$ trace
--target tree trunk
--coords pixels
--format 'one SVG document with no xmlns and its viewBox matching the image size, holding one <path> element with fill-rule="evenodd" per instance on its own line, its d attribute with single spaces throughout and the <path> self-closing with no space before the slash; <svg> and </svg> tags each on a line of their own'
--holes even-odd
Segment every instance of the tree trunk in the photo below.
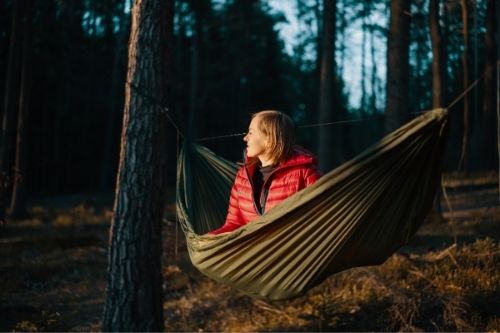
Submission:
<svg viewBox="0 0 500 333">
<path fill-rule="evenodd" d="M 411 66 L 414 71 L 414 75 L 411 75 L 410 81 L 413 87 L 409 86 L 412 93 L 410 99 L 409 112 L 418 112 L 428 107 L 427 101 L 425 101 L 425 93 L 428 88 L 424 84 L 424 77 L 423 70 L 424 64 L 428 58 L 428 51 L 425 45 L 426 36 L 421 32 L 425 30 L 426 21 L 425 23 L 425 18 L 421 13 L 412 15 L 413 25 L 418 32 L 414 34 L 414 39 L 416 43 L 415 54 L 415 66 Z"/>
<path fill-rule="evenodd" d="M 371 114 L 377 114 L 378 110 L 377 109 L 377 88 L 378 84 L 377 71 L 377 61 L 375 55 L 375 33 L 374 24 L 372 22 L 370 32 L 370 51 L 372 67 L 371 72 L 371 89 L 372 89 L 370 97 L 370 104 Z"/>
<path fill-rule="evenodd" d="M 409 99 L 409 59 L 410 27 L 410 9 L 411 1 L 407 0 L 391 0 L 390 19 L 390 25 L 388 43 L 387 78 L 387 95 L 386 108 L 385 131 L 387 133 L 391 132 L 400 126 L 404 123 L 409 112 L 408 97 Z"/>
<path fill-rule="evenodd" d="M 202 0 L 192 0 L 195 19 L 195 27 L 194 31 L 191 55 L 191 65 L 190 72 L 191 70 L 189 103 L 188 130 L 188 137 L 195 138 L 199 136 L 199 126 L 201 121 L 200 116 L 200 73 L 202 66 L 200 66 L 201 58 L 200 54 L 201 54 L 203 31 L 203 7 L 201 2 Z"/>
<path fill-rule="evenodd" d="M 366 114 L 367 99 L 366 78 L 366 51 L 365 53 L 366 48 L 367 22 L 366 18 L 367 12 L 366 7 L 366 3 L 365 1 L 363 7 L 362 28 L 362 32 L 361 55 L 361 102 L 360 104 L 361 114 L 364 115 Z"/>
<path fill-rule="evenodd" d="M 479 58 L 478 53 L 479 49 L 478 40 L 478 5 L 477 1 L 472 3 L 473 13 L 473 30 L 474 48 L 473 57 L 474 61 L 473 72 L 473 78 L 479 78 L 478 70 L 479 72 Z M 480 112 L 479 113 L 478 96 L 478 89 L 473 89 L 473 113 L 472 128 L 476 128 L 478 124 L 478 119 Z"/>
<path fill-rule="evenodd" d="M 439 12 L 440 4 L 440 0 L 430 0 L 429 5 L 429 21 L 432 50 L 432 108 L 437 108 L 444 107 L 445 94 L 444 90 L 445 66 L 445 61 L 443 51 L 443 44 L 441 28 L 439 21 L 440 17 Z M 441 216 L 442 212 L 441 203 L 442 194 L 439 188 L 436 192 L 436 196 L 434 206 L 437 212 L 436 215 Z"/>
<path fill-rule="evenodd" d="M 19 0 L 13 2 L 13 11 L 10 40 L 6 82 L 5 86 L 6 88 L 4 100 L 4 110 L 1 127 L 0 148 L 0 226 L 4 226 L 6 222 L 6 211 L 11 189 L 12 177 L 13 143 L 14 138 L 15 114 L 17 107 L 17 103 L 19 96 L 19 83 L 20 79 L 19 62 L 21 50 L 20 39 L 20 31 L 22 24 L 22 17 L 25 5 L 25 1 Z"/>
<path fill-rule="evenodd" d="M 496 103 L 497 113 L 500 113 L 500 67 L 499 69 L 500 63 L 500 22 L 500 10 L 500 6 L 497 1 L 495 7 L 495 13 L 496 19 L 495 17 L 496 27 L 496 35 L 495 39 L 496 49 L 496 71 L 497 75 L 496 88 L 496 92 L 497 96 Z M 500 133 L 499 132 L 498 141 L 499 139 L 500 141 Z M 498 119 L 499 125 L 500 127 L 500 119 Z M 500 149 L 500 142 L 498 142 L 499 146 Z M 498 128 L 498 131 L 500 132 L 500 128 Z"/>
<path fill-rule="evenodd" d="M 27 157 L 26 136 L 27 133 L 26 128 L 30 106 L 32 73 L 31 74 L 32 38 L 32 33 L 33 19 L 32 15 L 33 5 L 31 2 L 27 2 L 25 6 L 26 15 L 24 23 L 23 35 L 22 60 L 22 67 L 17 125 L 16 152 L 15 161 L 13 188 L 9 211 L 11 218 L 23 218 L 26 214 L 26 203 L 25 178 Z"/>
<path fill-rule="evenodd" d="M 107 296 L 103 321 L 103 331 L 162 331 L 163 327 L 161 256 L 162 249 L 161 222 L 166 193 L 166 138 L 167 116 L 139 92 L 143 91 L 165 104 L 170 100 L 170 72 L 172 55 L 173 1 L 136 0 L 131 11 L 132 21 L 129 45 L 129 58 L 119 166 L 110 239 Z"/>
<path fill-rule="evenodd" d="M 462 149 L 458 169 L 460 170 L 464 170 L 467 176 L 469 172 L 468 163 L 468 156 L 469 136 L 470 132 L 469 125 L 469 117 L 470 119 L 469 110 L 469 98 L 467 93 L 463 98 L 463 126 Z M 463 83 L 463 89 L 464 91 L 468 88 L 469 84 L 468 51 L 469 47 L 469 39 L 468 22 L 469 18 L 468 5 L 467 0 L 461 0 L 462 13 L 463 31 L 463 35 L 464 47 L 462 57 Z"/>
<path fill-rule="evenodd" d="M 499 25 L 495 19 L 495 13 L 496 7 L 500 7 L 497 3 L 497 0 L 488 0 L 487 4 L 486 17 L 485 50 L 484 48 L 485 57 L 484 92 L 482 117 L 483 139 L 482 159 L 484 167 L 488 169 L 494 169 L 497 163 L 497 148 L 495 144 L 496 124 L 496 98 L 497 86 L 495 65 L 499 54 L 495 48 L 495 33 Z"/>
<path fill-rule="evenodd" d="M 335 66 L 335 13 L 336 1 L 332 0 L 324 0 L 323 5 L 323 31 L 321 57 L 320 76 L 319 117 L 319 122 L 323 123 L 335 121 L 333 106 Z M 339 155 L 340 146 L 334 135 L 335 130 L 328 126 L 321 126 L 318 132 L 318 145 L 319 167 L 324 172 L 331 170 L 340 160 Z"/>
<path fill-rule="evenodd" d="M 0 81 L 0 104 L 2 107 L 0 110 L 0 115 L 3 111 L 4 95 L 6 87 L 5 83 L 7 68 L 8 60 L 9 40 L 4 35 L 0 40 L 0 50 L 3 50 L 0 53 L 0 63 L 3 65 L 0 68 L 0 77 L 2 78 Z M 11 5 L 12 7 L 12 2 L 4 1 L 0 1 L 0 16 L 2 16 L 2 20 L 0 20 L 0 31 L 6 32 L 10 35 L 9 27 L 11 23 L 10 15 L 8 14 L 9 10 L 12 14 Z"/>
<path fill-rule="evenodd" d="M 319 81 L 321 79 L 321 67 L 322 57 L 323 45 L 322 47 L 323 41 L 324 21 L 321 10 L 321 0 L 316 0 L 314 4 L 314 11 L 317 24 L 317 38 L 316 42 L 317 46 L 316 69 Z"/>
<path fill-rule="evenodd" d="M 340 19 L 339 29 L 338 34 L 340 39 L 337 47 L 336 47 L 339 51 L 340 56 L 339 57 L 339 62 L 337 65 L 338 73 L 344 73 L 344 68 L 346 52 L 346 35 L 345 31 L 346 31 L 347 24 L 346 15 L 347 17 L 346 8 L 346 0 L 343 0 L 342 3 L 341 11 L 338 16 Z"/>
<path fill-rule="evenodd" d="M 442 24 L 441 28 L 442 45 L 441 50 L 442 52 L 443 66 L 442 70 L 444 75 L 443 78 L 443 85 L 442 89 L 443 93 L 443 101 L 444 105 L 448 105 L 449 102 L 450 90 L 448 86 L 449 84 L 449 80 L 445 80 L 448 76 L 448 67 L 453 67 L 449 65 L 448 58 L 448 50 L 450 31 L 450 25 L 449 21 L 450 15 L 447 3 L 445 0 L 442 7 L 442 16 L 440 17 Z"/>
<path fill-rule="evenodd" d="M 440 0 L 430 0 L 429 5 L 430 30 L 431 34 L 432 52 L 433 56 L 432 63 L 432 107 L 435 108 L 444 107 L 444 74 L 445 64 L 442 50 L 443 50 L 441 29 L 439 22 L 439 14 Z"/>
</svg>

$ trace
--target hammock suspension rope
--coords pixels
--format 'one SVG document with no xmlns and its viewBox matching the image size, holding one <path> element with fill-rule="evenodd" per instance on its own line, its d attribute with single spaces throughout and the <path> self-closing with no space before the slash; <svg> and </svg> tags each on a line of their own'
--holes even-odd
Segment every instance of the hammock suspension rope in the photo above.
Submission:
<svg viewBox="0 0 500 333">
<path fill-rule="evenodd" d="M 145 98 L 152 104 L 159 108 L 160 112 L 166 115 L 167 119 L 171 122 L 177 133 L 184 139 L 186 138 L 178 125 L 174 120 L 171 114 L 170 109 L 162 104 L 154 97 L 146 93 L 138 87 L 129 82 L 125 83 L 130 86 L 137 94 Z M 497 88 L 500 81 L 500 59 L 493 67 L 485 70 L 481 76 L 472 83 L 457 97 L 445 108 L 449 110 L 457 103 L 482 80 L 487 72 L 496 68 L 497 72 Z M 339 125 L 360 122 L 378 119 L 382 117 L 388 117 L 382 113 L 381 115 L 356 119 L 311 124 L 307 125 L 299 125 L 298 128 L 305 128 L 326 126 L 333 125 Z M 234 133 L 230 134 L 206 137 L 191 140 L 197 142 L 228 138 L 237 137 L 246 135 L 246 133 Z M 428 111 L 419 111 L 417 112 L 413 112 L 410 114 L 419 115 Z M 500 105 L 497 102 L 497 112 L 500 120 Z M 497 101 L 500 101 L 500 89 L 497 89 Z M 500 140 L 499 138 L 498 143 L 499 155 L 500 153 Z M 498 126 L 499 130 L 498 132 L 500 136 L 500 121 L 499 122 Z"/>
</svg>

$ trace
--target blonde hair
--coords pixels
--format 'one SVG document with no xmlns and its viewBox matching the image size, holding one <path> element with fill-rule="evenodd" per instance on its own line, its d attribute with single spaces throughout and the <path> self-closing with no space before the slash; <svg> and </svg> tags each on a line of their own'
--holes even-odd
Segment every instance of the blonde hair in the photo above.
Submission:
<svg viewBox="0 0 500 333">
<path fill-rule="evenodd" d="M 259 117 L 258 129 L 269 138 L 269 143 L 266 149 L 273 164 L 283 163 L 292 153 L 295 142 L 295 133 L 294 124 L 291 118 L 287 115 L 281 112 L 274 110 L 263 110 L 252 115 L 252 119 Z M 258 158 L 252 158 L 248 160 L 250 164 L 254 164 L 258 163 Z"/>
</svg>

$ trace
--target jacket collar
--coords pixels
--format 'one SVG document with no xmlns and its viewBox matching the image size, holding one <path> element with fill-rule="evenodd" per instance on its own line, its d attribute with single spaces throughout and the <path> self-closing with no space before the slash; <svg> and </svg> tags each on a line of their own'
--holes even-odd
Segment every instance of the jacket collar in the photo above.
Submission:
<svg viewBox="0 0 500 333">
<path fill-rule="evenodd" d="M 315 166 L 317 165 L 317 160 L 315 156 L 309 151 L 301 146 L 295 145 L 291 156 L 287 160 L 283 162 L 278 165 L 275 171 L 294 166 L 306 165 Z M 251 178 L 255 170 L 255 166 L 248 166 L 247 162 L 248 160 L 247 151 L 246 147 L 243 151 L 243 155 L 244 165 L 248 172 Z"/>
</svg>

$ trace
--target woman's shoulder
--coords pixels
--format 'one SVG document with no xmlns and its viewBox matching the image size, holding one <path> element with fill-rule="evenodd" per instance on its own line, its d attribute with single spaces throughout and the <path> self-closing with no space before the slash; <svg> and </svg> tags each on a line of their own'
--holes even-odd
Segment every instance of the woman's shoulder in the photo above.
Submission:
<svg viewBox="0 0 500 333">
<path fill-rule="evenodd" d="M 238 169 L 236 173 L 236 178 L 238 181 L 242 181 L 243 179 L 247 179 L 247 173 L 245 165 L 243 164 L 238 163 Z"/>
<path fill-rule="evenodd" d="M 293 165 L 312 166 L 316 166 L 318 162 L 316 156 L 311 152 L 305 148 L 301 146 L 297 145 L 295 145 L 293 149 L 293 151 L 290 157 L 286 160 L 285 165 Z"/>
</svg>

